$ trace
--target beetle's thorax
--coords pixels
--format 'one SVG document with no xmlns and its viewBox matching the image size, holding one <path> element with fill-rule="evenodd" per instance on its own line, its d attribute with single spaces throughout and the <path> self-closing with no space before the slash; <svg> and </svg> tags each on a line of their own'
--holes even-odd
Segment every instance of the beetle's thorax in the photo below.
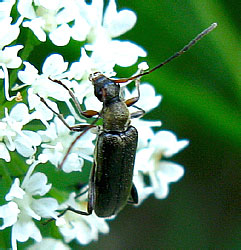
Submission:
<svg viewBox="0 0 241 250">
<path fill-rule="evenodd" d="M 130 123 L 130 114 L 128 109 L 125 103 L 119 100 L 108 104 L 109 105 L 104 105 L 103 110 L 102 108 L 103 128 L 106 131 L 116 131 L 121 132 L 126 131 Z"/>
<path fill-rule="evenodd" d="M 99 101 L 103 102 L 103 108 L 101 112 L 101 116 L 103 119 L 103 129 L 106 131 L 112 131 L 121 132 L 126 131 L 130 123 L 130 114 L 128 109 L 125 103 L 119 98 L 120 92 L 120 85 L 111 79 L 108 78 L 102 74 L 97 72 L 89 76 L 94 86 L 94 92 Z"/>
</svg>

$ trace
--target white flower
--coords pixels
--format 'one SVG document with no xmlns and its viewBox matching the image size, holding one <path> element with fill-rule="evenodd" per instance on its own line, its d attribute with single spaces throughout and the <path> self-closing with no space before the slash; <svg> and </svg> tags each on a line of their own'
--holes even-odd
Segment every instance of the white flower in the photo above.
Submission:
<svg viewBox="0 0 241 250">
<path fill-rule="evenodd" d="M 24 62 L 25 68 L 23 71 L 18 71 L 18 78 L 25 84 L 21 86 L 32 86 L 28 91 L 28 100 L 30 108 L 31 109 L 35 108 L 35 118 L 40 119 L 44 123 L 46 127 L 48 126 L 46 121 L 52 119 L 53 115 L 51 111 L 41 102 L 39 97 L 36 94 L 44 98 L 50 107 L 57 112 L 59 112 L 57 106 L 53 101 L 47 100 L 48 97 L 52 97 L 60 101 L 65 101 L 70 110 L 75 116 L 79 121 L 82 121 L 75 112 L 69 100 L 70 98 L 68 91 L 59 84 L 49 79 L 50 78 L 54 80 L 59 79 L 63 77 L 68 66 L 68 63 L 64 61 L 63 57 L 58 54 L 53 54 L 47 57 L 42 67 L 42 74 L 39 74 L 37 69 L 32 65 L 28 62 Z M 62 80 L 69 88 L 72 87 L 72 83 L 66 80 Z"/>
<path fill-rule="evenodd" d="M 42 154 L 46 155 L 48 159 L 51 163 L 57 167 L 62 161 L 69 147 L 79 133 L 72 133 L 56 116 L 53 123 L 51 123 L 49 127 L 46 131 L 38 131 L 42 138 L 43 144 L 41 145 L 43 149 L 44 147 Z M 92 155 L 94 150 L 94 146 L 92 142 L 95 138 L 95 135 L 89 132 L 88 132 L 84 135 L 83 135 L 79 141 L 77 141 L 74 147 L 69 154 L 65 163 L 63 166 L 63 171 L 67 172 L 76 171 L 81 171 L 84 163 L 84 159 L 90 161 L 94 161 L 90 155 Z M 74 116 L 68 116 L 65 120 L 70 126 L 74 125 Z"/>
<path fill-rule="evenodd" d="M 60 78 L 63 73 L 68 67 L 68 63 L 64 61 L 63 57 L 58 54 L 53 54 L 48 56 L 43 64 L 42 69 L 43 74 L 38 74 L 38 70 L 32 65 L 28 62 L 24 62 L 25 68 L 23 71 L 18 71 L 18 78 L 26 85 L 30 85 L 33 89 L 33 93 L 38 93 L 42 97 L 46 99 L 49 96 L 62 101 L 66 99 L 66 90 L 60 85 L 48 79 L 50 78 L 54 80 Z"/>
<path fill-rule="evenodd" d="M 17 45 L 13 46 L 6 47 L 2 50 L 0 50 L 0 59 L 1 65 L 3 64 L 8 68 L 18 68 L 22 63 L 22 62 L 21 58 L 17 56 L 17 53 L 24 47 L 21 45 Z"/>
<path fill-rule="evenodd" d="M 140 171 L 136 171 L 133 176 L 133 182 L 138 192 L 138 204 L 135 205 L 140 205 L 144 200 L 148 198 L 148 196 L 152 194 L 154 191 L 152 186 L 148 186 L 145 182 L 144 180 L 144 176 Z"/>
<path fill-rule="evenodd" d="M 153 86 L 147 83 L 143 83 L 141 84 L 140 85 L 140 98 L 137 103 L 136 106 L 143 109 L 146 113 L 157 107 L 160 103 L 162 98 L 160 95 L 156 95 Z M 153 138 L 154 134 L 152 127 L 160 127 L 161 125 L 161 121 L 149 121 L 141 119 L 132 119 L 131 124 L 137 128 L 138 132 L 138 148 L 146 147 L 148 146 L 148 142 L 150 138 Z M 124 90 L 124 94 L 125 100 L 129 99 L 133 97 L 138 96 L 136 87 L 131 93 L 126 87 Z M 131 113 L 134 113 L 138 111 L 138 109 L 134 107 L 130 107 L 129 109 Z"/>
<path fill-rule="evenodd" d="M 8 45 L 14 41 L 15 40 L 16 40 L 20 32 L 19 26 L 22 22 L 22 18 L 19 18 L 15 24 L 12 24 L 12 17 L 11 19 L 10 14 L 13 5 L 14 5 L 15 1 L 5 1 L 0 3 L 0 25 L 1 29 L 0 36 L 0 67 L 3 69 L 0 69 L 0 78 L 5 78 L 5 83 L 4 81 L 5 89 L 5 95 L 7 100 L 9 101 L 13 100 L 16 96 L 10 97 L 9 94 L 9 85 L 8 72 L 7 68 L 17 68 L 21 65 L 22 61 L 20 57 L 17 56 L 18 51 L 24 47 L 21 45 L 17 45 L 6 47 L 6 45 Z"/>
<path fill-rule="evenodd" d="M 6 1 L 4 2 L 0 2 L 0 25 L 1 29 L 0 40 L 0 49 L 16 40 L 20 32 L 19 24 L 20 25 L 22 21 L 22 18 L 19 18 L 15 24 L 11 24 L 13 19 L 10 15 L 13 4 L 14 6 L 15 1 Z"/>
<path fill-rule="evenodd" d="M 107 223 L 106 223 L 105 219 L 97 217 L 94 213 L 88 216 L 80 215 L 70 211 L 68 211 L 63 215 L 64 222 L 58 225 L 60 231 L 64 238 L 67 243 L 75 239 L 81 244 L 87 244 L 93 240 L 98 240 L 98 233 L 105 233 L 105 234 L 109 232 L 109 228 Z M 68 200 L 61 205 L 62 208 L 65 208 L 69 206 L 77 210 L 86 211 L 87 204 L 85 200 L 87 195 L 82 195 L 77 201 L 75 198 L 75 193 L 71 193 Z"/>
<path fill-rule="evenodd" d="M 40 145 L 41 139 L 39 135 L 35 132 L 26 130 L 22 130 L 22 127 L 30 121 L 32 120 L 32 116 L 28 113 L 28 109 L 25 104 L 21 103 L 14 106 L 11 111 L 9 115 L 7 109 L 5 109 L 5 117 L 0 122 L 0 158 L 1 158 L 8 162 L 10 161 L 10 155 L 8 150 L 12 151 L 16 150 L 20 154 L 25 157 L 31 157 L 36 151 L 36 146 Z"/>
<path fill-rule="evenodd" d="M 75 9 L 74 6 L 74 1 L 53 0 L 49 1 L 45 0 L 34 1 L 30 0 L 19 0 L 17 7 L 20 14 L 24 17 L 31 20 L 23 22 L 23 26 L 31 29 L 37 37 L 42 42 L 46 41 L 46 36 L 45 32 L 49 32 L 49 36 L 51 40 L 54 44 L 58 46 L 62 46 L 67 45 L 70 39 L 71 33 L 71 29 L 67 23 L 72 21 L 74 18 Z"/>
<path fill-rule="evenodd" d="M 134 26 L 136 21 L 136 17 L 135 13 L 129 10 L 122 10 L 119 12 L 117 12 L 115 0 L 110 0 L 105 12 L 103 16 L 103 0 L 93 0 L 91 5 L 83 6 L 83 3 L 79 3 L 82 11 L 81 16 L 85 19 L 87 23 L 85 26 L 89 25 L 89 27 L 85 29 L 89 31 L 87 38 L 89 44 L 84 46 L 86 50 L 92 51 L 91 58 L 96 66 L 98 66 L 98 69 L 104 72 L 111 72 L 115 64 L 125 67 L 134 64 L 137 60 L 139 56 L 144 57 L 146 56 L 146 52 L 140 47 L 131 42 L 127 41 L 113 40 L 111 39 L 123 34 L 129 30 Z"/>
<path fill-rule="evenodd" d="M 151 185 L 156 198 L 163 199 L 167 197 L 168 193 L 168 187 L 169 183 L 178 181 L 182 177 L 184 173 L 183 167 L 178 164 L 168 161 L 162 160 L 163 156 L 166 157 L 170 157 L 178 152 L 184 148 L 188 145 L 188 140 L 182 140 L 178 141 L 176 137 L 172 132 L 168 131 L 161 131 L 156 133 L 152 139 L 151 139 L 147 148 L 140 149 L 137 153 L 136 158 L 136 165 L 135 172 L 141 171 L 144 175 L 145 174 L 149 175 Z"/>
<path fill-rule="evenodd" d="M 41 250 L 45 249 L 58 250 L 70 250 L 71 248 L 65 244 L 60 240 L 59 240 L 52 238 L 43 238 L 41 241 L 34 244 L 27 248 L 29 250 Z"/>
<path fill-rule="evenodd" d="M 32 220 L 32 218 L 39 220 L 43 217 L 44 218 L 53 218 L 57 219 L 57 214 L 58 204 L 56 200 L 52 198 L 44 198 L 36 199 L 32 197 L 37 196 L 42 196 L 46 194 L 51 188 L 51 184 L 47 184 L 47 178 L 44 174 L 39 172 L 32 174 L 36 165 L 41 161 L 35 161 L 30 167 L 23 181 L 21 186 L 18 178 L 16 178 L 10 189 L 9 193 L 5 197 L 6 201 L 9 201 L 9 203 L 0 207 L 0 217 L 3 218 L 3 224 L 0 228 L 2 230 L 7 227 L 12 226 L 12 248 L 17 250 L 17 241 L 23 242 L 29 240 L 27 239 L 32 238 L 37 241 L 41 241 L 42 237 L 40 232 Z"/>
</svg>

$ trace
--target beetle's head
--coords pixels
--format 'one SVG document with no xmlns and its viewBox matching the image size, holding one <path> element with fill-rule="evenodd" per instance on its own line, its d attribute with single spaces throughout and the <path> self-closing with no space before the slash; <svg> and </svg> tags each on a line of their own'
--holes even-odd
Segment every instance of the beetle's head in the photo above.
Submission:
<svg viewBox="0 0 241 250">
<path fill-rule="evenodd" d="M 118 83 L 116 83 L 109 78 L 106 77 L 106 76 L 99 72 L 95 72 L 89 76 L 89 80 L 93 82 L 92 83 L 94 86 L 94 93 L 96 97 L 97 97 L 99 101 L 106 103 L 113 101 L 119 98 L 120 87 Z"/>
</svg>

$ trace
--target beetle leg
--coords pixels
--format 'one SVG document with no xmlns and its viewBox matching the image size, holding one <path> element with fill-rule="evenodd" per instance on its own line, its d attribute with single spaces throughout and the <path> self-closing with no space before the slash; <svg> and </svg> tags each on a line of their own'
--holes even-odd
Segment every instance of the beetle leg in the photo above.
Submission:
<svg viewBox="0 0 241 250">
<path fill-rule="evenodd" d="M 136 97 L 132 97 L 132 98 L 126 100 L 125 102 L 128 108 L 129 107 L 133 105 L 139 100 L 140 96 L 140 78 L 138 78 L 135 80 L 135 84 L 137 91 L 137 95 Z"/>
<path fill-rule="evenodd" d="M 78 124 L 73 126 L 69 126 L 64 119 L 63 115 L 59 113 L 58 113 L 51 108 L 47 103 L 44 98 L 40 97 L 37 93 L 37 97 L 38 95 L 42 103 L 44 103 L 46 107 L 52 111 L 64 124 L 69 130 L 74 131 L 80 132 L 86 129 L 88 129 L 88 127 L 94 127 L 93 125 L 85 124 Z M 86 118 L 88 116 L 89 118 L 95 115 L 99 115 L 100 114 L 96 111 L 92 110 L 87 110 L 83 112 L 86 114 Z"/>
<path fill-rule="evenodd" d="M 50 80 L 58 84 L 59 84 L 65 88 L 69 93 L 69 94 L 71 97 L 75 105 L 75 106 L 79 113 L 80 114 L 86 117 L 86 118 L 90 118 L 94 116 L 99 115 L 99 112 L 92 110 L 88 110 L 84 111 L 82 110 L 78 100 L 75 96 L 72 90 L 59 80 L 51 79 L 49 76 L 49 80 Z"/>
<path fill-rule="evenodd" d="M 130 196 L 127 203 L 130 204 L 138 204 L 138 193 L 136 188 L 133 182 L 131 191 Z"/>
<path fill-rule="evenodd" d="M 87 216 L 91 214 L 93 212 L 91 211 L 92 212 L 86 211 L 88 212 L 78 210 L 73 208 L 69 206 L 70 207 L 68 207 L 62 212 L 57 216 L 59 218 L 63 216 L 67 211 L 71 211 L 78 214 Z M 47 219 L 49 220 L 43 222 L 43 225 L 46 225 L 50 222 L 56 219 L 52 218 L 51 219 Z"/>
<path fill-rule="evenodd" d="M 94 180 L 96 164 L 94 163 L 92 168 L 91 171 L 91 175 L 89 183 L 88 196 L 88 203 L 87 212 L 78 210 L 71 207 L 70 206 L 67 208 L 59 215 L 57 216 L 59 217 L 63 216 L 67 211 L 71 211 L 78 214 L 83 215 L 91 215 L 94 208 Z M 84 192 L 76 196 L 76 198 L 85 193 L 87 190 L 84 191 Z"/>
<path fill-rule="evenodd" d="M 75 208 L 70 207 L 70 206 L 63 211 L 58 217 L 60 217 L 64 215 L 67 211 L 71 211 L 81 215 L 88 215 L 92 214 L 92 212 L 94 208 L 94 182 L 95 170 L 96 166 L 94 162 L 92 169 L 91 170 L 91 175 L 89 183 L 88 196 L 88 203 L 87 212 L 82 211 L 74 209 Z M 78 197 L 86 192 L 85 190 L 84 192 L 80 194 L 77 196 L 75 197 Z"/>
<path fill-rule="evenodd" d="M 139 110 L 133 113 L 131 113 L 131 119 L 136 118 L 142 118 L 140 117 L 144 116 L 145 112 L 143 109 L 135 105 L 132 106 L 134 107 Z"/>
<path fill-rule="evenodd" d="M 88 117 L 91 117 L 91 113 L 94 115 L 98 115 L 98 117 L 90 124 L 80 124 L 72 126 L 69 126 L 64 119 L 62 114 L 58 113 L 51 108 L 47 103 L 44 98 L 40 97 L 37 93 L 37 95 L 40 99 L 46 106 L 48 108 L 59 118 L 70 131 L 76 131 L 81 132 L 75 139 L 71 144 L 69 148 L 62 161 L 58 167 L 59 168 L 61 169 L 70 152 L 74 145 L 79 139 L 84 134 L 91 128 L 95 127 L 97 125 L 94 125 L 97 121 L 98 120 L 100 115 L 97 111 L 93 111 L 89 110 L 90 111 L 85 111 L 88 115 Z"/>
<path fill-rule="evenodd" d="M 58 113 L 51 108 L 47 103 L 44 98 L 43 98 L 37 94 L 37 95 L 40 99 L 40 101 L 44 103 L 46 107 L 52 111 L 64 124 L 69 130 L 74 131 L 74 129 L 72 129 L 72 127 L 68 125 L 64 119 L 63 115 L 59 113 Z"/>
</svg>

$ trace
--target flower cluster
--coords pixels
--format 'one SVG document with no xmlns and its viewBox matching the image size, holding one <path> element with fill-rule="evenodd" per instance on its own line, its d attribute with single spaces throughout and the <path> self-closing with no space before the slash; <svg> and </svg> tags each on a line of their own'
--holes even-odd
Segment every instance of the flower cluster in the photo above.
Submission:
<svg viewBox="0 0 241 250">
<path fill-rule="evenodd" d="M 116 0 L 110 0 L 105 10 L 103 0 L 92 0 L 91 5 L 84 1 L 66 0 L 47 1 L 43 0 L 5 0 L 0 3 L 0 22 L 1 26 L 0 43 L 0 77 L 4 83 L 4 92 L 6 100 L 10 103 L 11 111 L 5 106 L 5 117 L 0 119 L 0 159 L 10 168 L 13 161 L 11 152 L 15 151 L 22 157 L 26 158 L 26 165 L 27 171 L 23 180 L 14 179 L 8 193 L 5 197 L 6 203 L 0 207 L 0 216 L 3 222 L 0 228 L 12 227 L 11 236 L 12 249 L 17 249 L 17 242 L 24 242 L 31 238 L 38 242 L 34 247 L 45 247 L 69 249 L 63 242 L 49 238 L 43 238 L 38 227 L 34 222 L 46 218 L 55 220 L 60 233 L 66 243 L 75 239 L 81 244 L 87 244 L 93 240 L 98 240 L 98 233 L 108 233 L 109 229 L 106 219 L 98 218 L 94 213 L 89 216 L 82 216 L 68 211 L 62 217 L 57 217 L 68 205 L 77 210 L 86 211 L 87 195 L 83 195 L 76 199 L 76 193 L 69 194 L 61 205 L 51 191 L 52 185 L 48 183 L 47 176 L 43 173 L 34 171 L 37 165 L 50 163 L 56 167 L 61 163 L 72 143 L 79 134 L 70 131 L 63 122 L 71 126 L 78 124 L 88 124 L 87 120 L 79 115 L 74 106 L 68 91 L 57 82 L 60 81 L 73 91 L 77 101 L 83 107 L 90 110 L 101 110 L 101 104 L 94 95 L 92 86 L 88 79 L 90 74 L 97 71 L 102 72 L 108 77 L 115 76 L 114 65 L 125 67 L 135 64 L 138 58 L 147 56 L 145 50 L 132 42 L 115 39 L 134 27 L 137 18 L 134 12 L 126 9 L 117 12 Z M 188 145 L 188 140 L 179 140 L 171 131 L 160 131 L 155 133 L 152 128 L 161 126 L 161 121 L 149 121 L 141 119 L 133 119 L 132 123 L 139 132 L 139 137 L 134 174 L 134 182 L 138 192 L 140 203 L 152 193 L 159 199 L 167 198 L 169 183 L 178 181 L 184 174 L 184 168 L 178 164 L 162 159 L 168 158 L 177 153 Z M 28 60 L 28 48 L 31 40 L 26 40 L 26 44 L 18 44 L 21 33 L 27 30 L 41 42 L 47 41 L 57 48 L 61 46 L 68 46 L 71 41 L 78 43 L 81 55 L 78 61 L 66 62 L 60 53 L 54 53 L 42 59 L 43 65 L 41 70 Z M 67 173 L 75 171 L 81 172 L 85 162 L 93 163 L 94 142 L 97 134 L 88 131 L 76 142 L 63 166 L 63 171 Z M 157 95 L 152 85 L 143 82 L 140 86 L 141 95 L 138 106 L 148 112 L 160 105 L 161 96 Z M 16 95 L 10 95 L 10 82 L 15 81 L 9 74 L 12 69 L 18 69 L 17 79 L 12 91 L 18 91 Z M 70 114 L 61 120 L 59 116 L 53 114 L 61 114 L 60 107 L 68 108 Z M 125 86 L 122 91 L 126 99 L 137 95 L 136 88 L 131 94 Z M 35 129 L 33 124 L 36 120 L 41 125 L 41 129 Z M 148 176 L 150 180 L 148 184 L 144 181 L 144 176 Z M 11 17 L 14 8 L 17 16 Z M 24 60 L 18 54 L 21 49 Z M 38 198 L 47 194 L 51 197 Z M 41 101 L 40 96 L 45 100 L 45 104 Z M 16 101 L 22 102 L 13 106 Z"/>
</svg>

